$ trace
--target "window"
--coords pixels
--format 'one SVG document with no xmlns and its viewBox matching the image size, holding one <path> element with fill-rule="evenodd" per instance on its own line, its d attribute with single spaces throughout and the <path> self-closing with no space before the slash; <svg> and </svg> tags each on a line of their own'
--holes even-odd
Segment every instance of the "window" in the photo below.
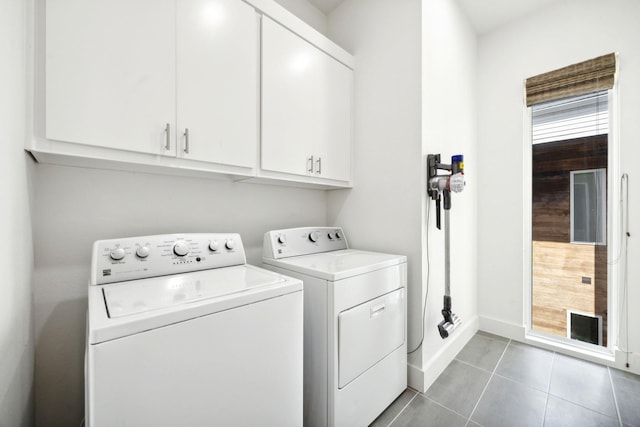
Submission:
<svg viewBox="0 0 640 427">
<path fill-rule="evenodd" d="M 615 94 L 616 55 L 613 53 L 528 78 L 525 83 L 528 142 L 525 170 L 530 179 L 525 175 L 525 200 L 529 213 L 525 213 L 525 231 L 530 242 L 525 288 L 530 309 L 527 320 L 527 333 L 558 343 L 559 338 L 578 348 L 610 347 L 608 314 L 615 314 L 609 297 L 611 273 L 608 260 L 611 252 L 609 240 L 610 225 L 616 226 L 615 208 L 607 194 L 610 188 L 616 163 L 609 156 L 615 149 L 615 141 L 609 138 L 614 122 L 609 120 Z"/>
<path fill-rule="evenodd" d="M 597 169 L 582 171 L 572 171 L 570 175 L 570 219 L 571 243 L 606 244 L 606 169 Z"/>
<path fill-rule="evenodd" d="M 567 309 L 567 338 L 573 339 L 597 345 L 602 345 L 602 316 L 589 314 Z"/>
</svg>

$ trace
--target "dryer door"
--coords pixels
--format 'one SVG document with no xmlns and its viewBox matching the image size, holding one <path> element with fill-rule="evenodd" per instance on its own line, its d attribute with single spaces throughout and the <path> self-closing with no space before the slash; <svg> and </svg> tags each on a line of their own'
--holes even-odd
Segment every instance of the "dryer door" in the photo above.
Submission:
<svg viewBox="0 0 640 427">
<path fill-rule="evenodd" d="M 338 364 L 339 388 L 343 388 L 365 371 L 403 344 L 405 339 L 405 289 L 401 288 L 344 311 L 338 315 Z"/>
</svg>

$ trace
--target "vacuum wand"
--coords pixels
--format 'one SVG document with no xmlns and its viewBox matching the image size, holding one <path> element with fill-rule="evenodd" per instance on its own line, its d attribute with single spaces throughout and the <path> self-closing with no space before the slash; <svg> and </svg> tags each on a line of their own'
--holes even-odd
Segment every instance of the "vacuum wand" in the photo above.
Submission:
<svg viewBox="0 0 640 427">
<path fill-rule="evenodd" d="M 456 314 L 452 312 L 452 306 L 450 286 L 450 229 L 449 225 L 450 219 L 450 210 L 446 208 L 444 212 L 445 220 L 445 294 L 443 298 L 443 308 L 441 312 L 443 316 L 443 320 L 438 324 L 438 328 L 440 335 L 443 339 L 447 338 L 461 323 L 461 319 Z"/>
<path fill-rule="evenodd" d="M 450 285 L 450 224 L 451 192 L 461 192 L 464 188 L 464 164 L 462 155 L 452 156 L 451 164 L 444 164 L 440 162 L 440 154 L 436 155 L 428 155 L 427 159 L 428 165 L 428 193 L 430 197 L 436 201 L 437 214 L 436 223 L 438 229 L 441 229 L 441 196 L 443 201 L 445 221 L 445 294 L 443 298 L 443 308 L 441 312 L 443 316 L 443 320 L 438 325 L 438 329 L 440 334 L 443 339 L 447 338 L 461 323 L 461 319 L 451 311 L 452 307 Z M 452 172 L 447 175 L 438 175 L 438 170 L 446 170 Z"/>
</svg>

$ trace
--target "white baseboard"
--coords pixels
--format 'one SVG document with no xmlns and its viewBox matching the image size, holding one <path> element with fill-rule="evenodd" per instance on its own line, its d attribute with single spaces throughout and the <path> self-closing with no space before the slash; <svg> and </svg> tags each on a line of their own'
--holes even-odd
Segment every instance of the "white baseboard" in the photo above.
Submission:
<svg viewBox="0 0 640 427">
<path fill-rule="evenodd" d="M 479 330 L 514 340 L 521 342 L 525 342 L 525 334 L 526 330 L 524 325 L 520 325 L 484 316 L 479 316 Z"/>
<path fill-rule="evenodd" d="M 616 350 L 615 353 L 615 362 L 611 366 L 620 370 L 633 373 L 640 376 L 640 353 L 630 353 L 628 358 L 630 366 L 628 367 L 626 366 L 627 358 L 627 353 Z"/>
<path fill-rule="evenodd" d="M 477 331 L 479 326 L 479 320 L 477 316 L 470 321 L 465 322 L 456 330 L 454 334 L 445 340 L 445 345 L 443 346 L 424 363 L 422 367 L 408 364 L 408 385 L 417 391 L 424 392 L 430 387 L 456 356 L 460 350 L 464 347 Z"/>
<path fill-rule="evenodd" d="M 415 390 L 420 391 L 424 391 L 423 386 L 424 388 L 424 372 L 422 369 L 411 364 L 408 364 L 407 370 L 408 378 L 407 377 L 408 386 Z"/>
</svg>

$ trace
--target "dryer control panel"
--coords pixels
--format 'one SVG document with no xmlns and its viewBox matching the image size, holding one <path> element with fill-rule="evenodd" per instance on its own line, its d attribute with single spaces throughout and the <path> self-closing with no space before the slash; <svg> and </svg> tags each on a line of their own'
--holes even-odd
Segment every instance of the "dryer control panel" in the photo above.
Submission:
<svg viewBox="0 0 640 427">
<path fill-rule="evenodd" d="M 246 264 L 245 253 L 240 235 L 236 233 L 193 233 L 191 234 L 179 234 L 144 236 L 96 241 L 93 246 L 92 260 L 91 285 L 97 285 L 209 269 Z"/>
<path fill-rule="evenodd" d="M 270 231 L 264 234 L 263 251 L 263 258 L 275 259 L 348 249 L 347 241 L 343 231 L 340 227 L 304 227 L 300 228 L 295 228 Z"/>
</svg>

